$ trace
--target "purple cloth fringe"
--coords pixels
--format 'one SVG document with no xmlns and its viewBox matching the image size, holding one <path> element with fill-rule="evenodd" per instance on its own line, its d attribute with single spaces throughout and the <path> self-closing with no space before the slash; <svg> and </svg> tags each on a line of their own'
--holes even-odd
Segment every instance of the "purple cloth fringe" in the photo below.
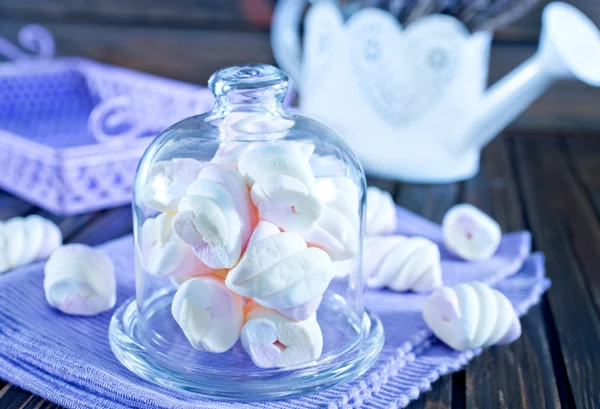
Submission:
<svg viewBox="0 0 600 409">
<path fill-rule="evenodd" d="M 454 351 L 437 340 L 426 327 L 419 311 L 426 296 L 414 294 L 402 294 L 389 291 L 366 291 L 366 306 L 378 315 L 384 324 L 386 340 L 382 353 L 371 369 L 360 378 L 347 384 L 311 395 L 286 400 L 257 402 L 227 401 L 200 397 L 162 387 L 143 380 L 127 370 L 113 356 L 108 341 L 107 333 L 112 311 L 90 318 L 66 316 L 49 307 L 45 301 L 42 285 L 44 263 L 37 263 L 9 273 L 0 278 L 0 377 L 68 408 L 236 408 L 348 408 L 353 407 L 386 408 L 404 407 L 426 390 L 442 375 L 459 370 L 481 350 L 462 352 Z M 494 286 L 508 296 L 520 316 L 538 301 L 550 284 L 545 275 L 543 254 L 530 254 L 530 236 L 527 231 L 505 235 L 499 250 L 493 258 L 484 262 L 465 263 L 442 251 L 444 282 L 449 285 L 477 279 Z M 134 295 L 134 286 L 132 237 L 128 236 L 101 246 L 114 261 L 118 284 L 118 305 Z M 399 234 L 425 236 L 439 243 L 441 239 L 440 227 L 399 207 Z"/>
</svg>

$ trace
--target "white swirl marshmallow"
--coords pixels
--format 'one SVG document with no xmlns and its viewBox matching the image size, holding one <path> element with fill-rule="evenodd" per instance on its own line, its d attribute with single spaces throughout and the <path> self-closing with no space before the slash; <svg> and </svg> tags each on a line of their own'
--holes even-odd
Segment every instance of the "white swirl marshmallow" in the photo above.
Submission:
<svg viewBox="0 0 600 409">
<path fill-rule="evenodd" d="M 202 162 L 189 158 L 176 158 L 170 160 L 160 161 L 153 164 L 150 169 L 147 178 L 147 183 L 141 194 L 142 201 L 148 206 L 155 210 L 162 212 L 177 213 L 179 202 L 186 193 L 188 187 L 198 176 L 203 166 Z"/>
<path fill-rule="evenodd" d="M 494 255 L 499 246 L 502 236 L 501 229 L 498 223 L 489 216 L 474 206 L 469 204 L 460 204 L 454 206 L 448 210 L 443 219 L 442 226 L 444 243 L 449 251 L 458 256 L 466 260 L 484 260 L 489 258 Z"/>
<path fill-rule="evenodd" d="M 247 151 L 240 157 L 239 169 L 251 189 L 251 198 L 257 208 L 261 219 L 271 222 L 287 231 L 299 231 L 309 228 L 314 225 L 319 218 L 322 206 L 314 191 L 316 182 L 307 158 L 298 144 L 290 143 L 273 143 L 261 145 Z"/>
<path fill-rule="evenodd" d="M 214 273 L 215 270 L 205 265 L 194 253 L 191 247 L 175 234 L 172 229 L 172 225 L 173 215 L 163 213 L 155 218 L 148 219 L 143 223 L 139 239 L 143 265 L 145 270 L 151 275 L 160 276 L 168 276 L 172 275 L 185 276 L 195 276 Z"/>
<path fill-rule="evenodd" d="M 247 186 L 240 174 L 233 170 L 220 168 L 215 166 L 206 166 L 200 173 L 197 180 L 190 185 L 185 196 L 181 200 L 179 206 L 179 212 L 174 216 L 172 224 L 174 232 L 186 243 L 191 246 L 198 258 L 209 267 L 216 269 L 233 267 L 237 262 L 251 234 L 255 216 L 249 197 Z"/>
<path fill-rule="evenodd" d="M 71 244 L 61 247 L 53 252 L 45 266 L 44 273 L 44 287 L 46 300 L 52 306 L 66 314 L 88 316 L 99 314 L 112 308 L 116 302 L 116 283 L 113 263 L 105 253 L 82 244 Z"/>
<path fill-rule="evenodd" d="M 242 346 L 250 356 L 255 365 L 262 368 L 286 367 L 303 364 L 317 359 L 321 356 L 323 345 L 323 336 L 319 325 L 314 314 L 306 320 L 299 322 L 292 321 L 271 310 L 261 306 L 254 305 L 247 307 L 246 322 L 242 330 L 241 338 Z"/>
<path fill-rule="evenodd" d="M 20 217 L 16 217 L 4 222 L 0 222 L 0 274 L 14 268 L 39 260 L 46 258 L 62 244 L 62 234 L 59 228 L 51 221 L 37 215 L 31 215 L 24 218 Z"/>
<path fill-rule="evenodd" d="M 315 225 L 308 229 L 299 232 L 309 245 L 320 248 L 327 252 L 333 261 L 346 260 L 358 254 L 360 221 L 359 214 L 359 194 L 355 184 L 350 179 L 342 177 L 320 179 L 316 185 L 316 195 L 323 205 L 321 214 Z"/>
<path fill-rule="evenodd" d="M 226 141 L 220 144 L 211 162 L 212 163 L 221 167 L 238 170 L 239 161 L 243 154 L 246 152 L 268 144 L 267 142 L 250 142 Z M 300 151 L 307 159 L 311 159 L 313 153 L 315 148 L 313 144 L 307 142 L 293 141 L 288 141 L 285 143 L 289 144 L 296 145 Z"/>
<path fill-rule="evenodd" d="M 367 188 L 366 235 L 370 236 L 390 234 L 396 231 L 397 223 L 397 218 L 396 207 L 390 193 L 372 186 Z"/>
<path fill-rule="evenodd" d="M 366 239 L 365 252 L 366 283 L 370 287 L 375 289 L 386 287 L 396 291 L 428 292 L 442 286 L 442 273 L 440 261 L 440 254 L 438 246 L 430 240 L 420 237 L 406 237 L 397 235 L 395 236 L 387 236 L 371 237 Z"/>
<path fill-rule="evenodd" d="M 223 281 L 215 277 L 206 276 L 194 278 L 184 282 L 178 289 L 174 297 L 172 305 L 172 314 L 175 320 L 181 328 L 191 345 L 196 349 L 207 352 L 222 353 L 232 348 L 239 338 L 244 321 L 243 298 L 232 292 L 224 285 Z"/>
<path fill-rule="evenodd" d="M 230 270 L 225 281 L 229 289 L 243 296 L 251 298 L 260 304 L 269 308 L 280 310 L 285 310 L 300 306 L 323 294 L 333 277 L 330 258 L 323 250 L 316 248 L 308 248 L 305 241 L 297 234 L 289 232 L 280 232 L 279 228 L 273 224 L 262 220 L 256 228 L 240 261 L 234 268 Z"/>
<path fill-rule="evenodd" d="M 454 349 L 462 351 L 491 346 L 495 344 L 507 344 L 516 340 L 521 334 L 521 327 L 519 319 L 510 301 L 501 293 L 480 282 L 473 282 L 469 283 L 462 283 L 451 288 L 445 287 L 437 290 L 426 300 L 423 311 L 423 317 L 428 326 L 439 339 Z"/>
</svg>

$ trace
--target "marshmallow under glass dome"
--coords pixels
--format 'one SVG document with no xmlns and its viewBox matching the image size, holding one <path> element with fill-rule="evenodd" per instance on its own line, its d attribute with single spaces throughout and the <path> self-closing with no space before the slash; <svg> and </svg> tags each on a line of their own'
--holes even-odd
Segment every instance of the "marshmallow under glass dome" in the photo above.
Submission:
<svg viewBox="0 0 600 409">
<path fill-rule="evenodd" d="M 214 74 L 208 82 L 217 99 L 211 112 L 183 120 L 167 129 L 151 144 L 139 164 L 134 193 L 134 225 L 136 284 L 136 299 L 123 304 L 114 315 L 110 328 L 111 347 L 119 360 L 137 375 L 163 385 L 210 396 L 246 399 L 269 399 L 313 392 L 351 380 L 362 373 L 374 362 L 383 344 L 383 328 L 378 318 L 363 308 L 364 280 L 361 262 L 365 176 L 355 156 L 334 131 L 316 121 L 286 111 L 283 101 L 288 89 L 288 75 L 272 66 L 259 64 L 227 67 Z"/>
</svg>

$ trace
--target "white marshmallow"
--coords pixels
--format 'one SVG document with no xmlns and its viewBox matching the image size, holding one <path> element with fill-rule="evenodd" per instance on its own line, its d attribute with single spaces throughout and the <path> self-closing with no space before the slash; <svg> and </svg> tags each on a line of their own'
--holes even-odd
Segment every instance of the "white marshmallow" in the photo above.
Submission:
<svg viewBox="0 0 600 409">
<path fill-rule="evenodd" d="M 367 238 L 364 252 L 367 286 L 376 289 L 386 287 L 396 291 L 403 291 L 428 292 L 442 286 L 442 273 L 440 261 L 440 253 L 437 245 L 431 241 L 421 237 L 385 236 Z"/>
<path fill-rule="evenodd" d="M 299 322 L 292 321 L 269 309 L 257 305 L 247 308 L 246 322 L 242 330 L 241 339 L 242 345 L 257 366 L 263 368 L 287 367 L 306 363 L 317 359 L 321 356 L 323 345 L 323 336 L 319 325 L 314 314 L 306 320 Z"/>
<path fill-rule="evenodd" d="M 191 279 L 181 284 L 174 297 L 172 304 L 172 315 L 183 331 L 190 344 L 196 349 L 208 352 L 221 353 L 231 349 L 238 339 L 244 322 L 243 299 L 228 289 L 221 280 L 215 277 L 206 276 Z"/>
<path fill-rule="evenodd" d="M 292 143 L 272 143 L 261 145 L 246 151 L 241 157 L 239 163 L 239 169 L 251 189 L 251 198 L 258 210 L 261 219 L 274 223 L 286 231 L 298 231 L 309 228 L 318 220 L 321 212 L 321 204 L 314 192 L 316 182 L 307 158 L 300 145 Z"/>
<path fill-rule="evenodd" d="M 502 237 L 501 228 L 497 222 L 479 209 L 469 204 L 460 204 L 454 206 L 448 210 L 443 219 L 442 227 L 444 243 L 449 251 L 458 256 L 466 260 L 484 260 L 489 258 L 494 255 L 500 243 Z"/>
<path fill-rule="evenodd" d="M 332 278 L 331 259 L 324 251 L 317 248 L 307 248 L 306 242 L 297 234 L 289 232 L 282 232 L 273 224 L 262 220 L 256 228 L 240 261 L 227 275 L 226 284 L 231 290 L 245 297 L 251 298 L 260 304 L 269 308 L 284 310 L 299 306 L 323 294 Z"/>
<path fill-rule="evenodd" d="M 316 185 L 316 195 L 323 205 L 321 214 L 315 225 L 308 229 L 299 232 L 309 245 L 320 248 L 327 252 L 333 261 L 345 260 L 351 258 L 357 254 L 360 240 L 359 194 L 355 184 L 350 179 L 342 177 L 320 179 Z"/>
<path fill-rule="evenodd" d="M 37 215 L 31 215 L 24 218 L 20 217 L 16 217 L 4 222 L 0 222 L 0 274 L 14 268 L 39 260 L 49 257 L 52 252 L 62 244 L 62 234 L 59 228 L 51 221 Z"/>
<path fill-rule="evenodd" d="M 188 158 L 177 158 L 169 160 L 160 161 L 153 164 L 150 169 L 147 178 L 147 182 L 141 194 L 142 201 L 148 206 L 155 210 L 162 212 L 176 213 L 181 199 L 185 194 L 188 187 L 198 176 L 203 167 L 203 163 L 194 159 Z"/>
<path fill-rule="evenodd" d="M 225 141 L 220 144 L 211 162 L 212 163 L 218 166 L 235 170 L 238 170 L 238 166 L 241 156 L 246 152 L 269 144 L 266 142 L 249 142 Z M 286 141 L 285 143 L 297 146 L 302 154 L 308 159 L 310 159 L 314 151 L 315 147 L 312 143 L 300 141 Z"/>
<path fill-rule="evenodd" d="M 372 236 L 390 234 L 396 231 L 397 225 L 397 216 L 395 203 L 390 193 L 382 190 L 376 187 L 368 187 L 367 191 L 366 232 L 367 236 Z"/>
<path fill-rule="evenodd" d="M 194 253 L 191 247 L 175 234 L 172 229 L 172 225 L 173 215 L 163 213 L 155 218 L 150 218 L 145 221 L 142 226 L 139 239 L 143 265 L 146 272 L 152 275 L 159 276 L 177 275 L 188 276 L 195 276 L 214 273 L 215 270 L 205 265 Z"/>
<path fill-rule="evenodd" d="M 242 251 L 250 237 L 256 216 L 249 199 L 248 189 L 241 175 L 233 170 L 220 168 L 215 166 L 206 166 L 200 173 L 197 180 L 190 185 L 185 196 L 181 200 L 179 206 L 179 212 L 174 216 L 172 225 L 175 232 L 182 240 L 190 246 L 203 263 L 212 268 L 216 269 L 233 267 L 239 259 Z"/>
<path fill-rule="evenodd" d="M 102 252 L 82 244 L 70 244 L 59 248 L 52 254 L 45 266 L 44 273 L 44 287 L 46 299 L 49 304 L 66 314 L 89 316 L 98 314 L 114 307 L 116 300 L 116 282 L 112 261 Z"/>
<path fill-rule="evenodd" d="M 496 344 L 506 344 L 515 341 L 521 334 L 521 325 L 512 305 L 508 299 L 501 293 L 480 282 L 462 283 L 452 288 L 446 287 L 437 290 L 426 300 L 423 311 L 423 317 L 428 326 L 439 339 L 456 350 L 467 350 L 490 346 Z"/>
</svg>

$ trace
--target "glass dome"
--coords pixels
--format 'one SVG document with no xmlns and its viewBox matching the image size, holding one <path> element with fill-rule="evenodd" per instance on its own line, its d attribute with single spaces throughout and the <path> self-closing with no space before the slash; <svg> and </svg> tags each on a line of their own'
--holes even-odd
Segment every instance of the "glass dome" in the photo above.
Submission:
<svg viewBox="0 0 600 409">
<path fill-rule="evenodd" d="M 368 369 L 383 345 L 383 330 L 379 319 L 365 310 L 363 303 L 364 278 L 361 267 L 365 176 L 354 154 L 331 129 L 311 119 L 286 111 L 283 102 L 289 85 L 287 74 L 269 65 L 253 64 L 224 68 L 213 75 L 208 83 L 217 99 L 211 112 L 180 121 L 163 132 L 148 148 L 139 165 L 134 188 L 134 223 L 136 296 L 117 310 L 110 325 L 110 342 L 115 355 L 129 369 L 144 378 L 166 386 L 211 396 L 246 399 L 270 399 L 317 391 L 352 379 Z"/>
</svg>

